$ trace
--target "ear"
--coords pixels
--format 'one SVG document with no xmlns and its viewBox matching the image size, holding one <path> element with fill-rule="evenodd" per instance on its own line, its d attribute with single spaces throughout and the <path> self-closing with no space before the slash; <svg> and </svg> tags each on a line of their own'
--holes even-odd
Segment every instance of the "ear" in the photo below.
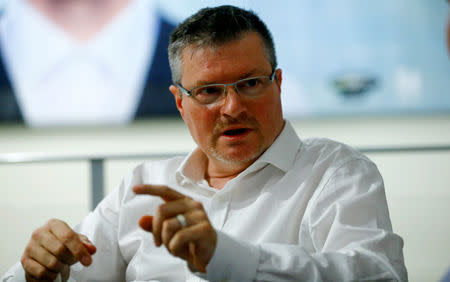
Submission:
<svg viewBox="0 0 450 282">
<path fill-rule="evenodd" d="M 172 84 L 169 88 L 170 92 L 174 95 L 175 103 L 176 101 L 176 106 L 182 117 L 183 117 L 183 113 L 182 98 L 182 94 L 177 86 L 173 85 Z"/>
<path fill-rule="evenodd" d="M 281 69 L 277 69 L 275 75 L 275 81 L 277 84 L 279 91 L 281 92 L 282 76 L 282 71 Z"/>
</svg>

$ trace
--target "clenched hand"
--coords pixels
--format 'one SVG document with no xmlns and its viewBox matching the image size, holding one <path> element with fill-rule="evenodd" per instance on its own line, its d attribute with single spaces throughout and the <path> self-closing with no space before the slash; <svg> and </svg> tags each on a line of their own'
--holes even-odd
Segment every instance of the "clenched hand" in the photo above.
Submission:
<svg viewBox="0 0 450 282">
<path fill-rule="evenodd" d="M 63 282 L 67 280 L 69 276 L 69 266 L 79 261 L 86 267 L 92 263 L 92 256 L 96 251 L 96 247 L 90 242 L 86 236 L 75 232 L 63 221 L 56 219 L 51 219 L 43 226 L 34 231 L 21 259 L 21 262 L 24 269 L 27 281 L 33 281 L 48 280 L 52 281 L 56 279 L 58 274 L 61 273 Z"/>
</svg>

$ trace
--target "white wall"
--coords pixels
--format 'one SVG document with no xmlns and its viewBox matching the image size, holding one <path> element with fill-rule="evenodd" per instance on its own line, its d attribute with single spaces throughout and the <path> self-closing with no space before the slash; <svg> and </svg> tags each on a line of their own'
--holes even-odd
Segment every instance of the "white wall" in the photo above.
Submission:
<svg viewBox="0 0 450 282">
<path fill-rule="evenodd" d="M 377 164 L 384 177 L 389 207 L 394 230 L 405 239 L 404 254 L 411 281 L 438 281 L 450 265 L 450 226 L 448 222 L 450 197 L 450 152 L 435 152 L 374 154 L 369 155 Z M 0 276 L 19 258 L 32 231 L 51 217 L 58 217 L 72 224 L 76 223 L 88 212 L 90 203 L 89 166 L 86 162 L 0 165 L 0 221 L 2 228 L 0 239 Z M 194 144 L 182 122 L 178 120 L 156 120 L 139 122 L 127 127 L 108 127 L 50 128 L 32 129 L 15 126 L 0 126 L 0 154 L 23 152 L 31 153 L 42 152 L 53 154 L 95 154 L 185 152 L 193 148 Z M 314 136 L 327 137 L 358 147 L 400 146 L 450 144 L 450 115 L 434 116 L 317 119 L 293 121 L 294 125 L 301 138 Z M 106 191 L 113 189 L 125 172 L 141 161 L 106 161 Z"/>
</svg>

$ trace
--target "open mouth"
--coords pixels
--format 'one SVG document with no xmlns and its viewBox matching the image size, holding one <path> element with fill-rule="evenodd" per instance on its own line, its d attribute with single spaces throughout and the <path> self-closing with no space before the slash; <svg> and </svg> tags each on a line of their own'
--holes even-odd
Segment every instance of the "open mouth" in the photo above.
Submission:
<svg viewBox="0 0 450 282">
<path fill-rule="evenodd" d="M 237 128 L 239 129 L 234 129 L 228 130 L 223 133 L 226 136 L 235 136 L 243 134 L 248 132 L 249 131 L 251 130 L 247 128 Z"/>
</svg>

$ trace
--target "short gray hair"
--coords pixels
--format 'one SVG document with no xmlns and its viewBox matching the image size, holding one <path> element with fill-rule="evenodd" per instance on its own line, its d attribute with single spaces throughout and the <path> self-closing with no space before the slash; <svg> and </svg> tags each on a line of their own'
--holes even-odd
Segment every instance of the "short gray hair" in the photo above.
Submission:
<svg viewBox="0 0 450 282">
<path fill-rule="evenodd" d="M 274 71 L 277 65 L 275 49 L 273 39 L 271 34 L 264 23 L 254 12 L 245 10 L 234 6 L 225 5 L 220 7 L 206 8 L 202 9 L 179 24 L 171 34 L 168 50 L 169 56 L 169 61 L 172 74 L 172 79 L 174 83 L 180 84 L 182 72 L 182 52 L 187 46 L 204 47 L 217 47 L 229 42 L 240 39 L 246 32 L 257 32 L 261 37 L 267 58 Z"/>
</svg>

